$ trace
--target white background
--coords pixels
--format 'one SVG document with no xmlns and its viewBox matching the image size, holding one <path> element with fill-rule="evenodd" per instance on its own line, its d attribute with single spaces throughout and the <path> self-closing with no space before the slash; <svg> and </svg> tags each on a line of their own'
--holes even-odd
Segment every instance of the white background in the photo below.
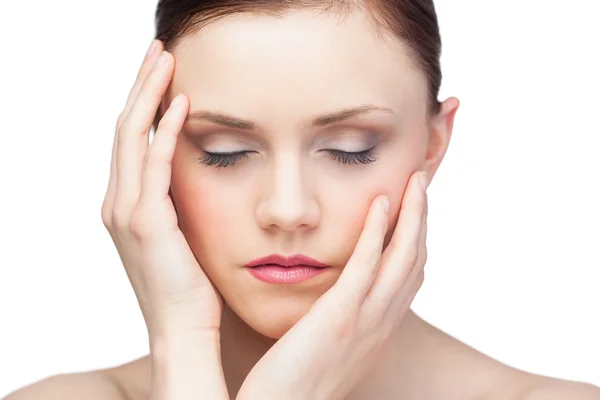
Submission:
<svg viewBox="0 0 600 400">
<path fill-rule="evenodd" d="M 600 116 L 599 3 L 595 0 L 548 1 L 520 0 L 500 1 L 456 0 L 437 2 L 444 46 L 442 62 L 444 78 L 441 99 L 453 95 L 461 100 L 450 150 L 430 190 L 429 259 L 425 283 L 414 304 L 415 311 L 433 324 L 500 361 L 535 373 L 600 384 L 600 156 Z M 153 33 L 154 2 L 141 0 L 89 2 L 59 1 L 0 2 L 1 71 L 0 78 L 0 396 L 50 375 L 110 367 L 146 354 L 148 338 L 138 306 L 110 237 L 101 222 L 100 210 L 108 179 L 113 128 Z"/>
</svg>

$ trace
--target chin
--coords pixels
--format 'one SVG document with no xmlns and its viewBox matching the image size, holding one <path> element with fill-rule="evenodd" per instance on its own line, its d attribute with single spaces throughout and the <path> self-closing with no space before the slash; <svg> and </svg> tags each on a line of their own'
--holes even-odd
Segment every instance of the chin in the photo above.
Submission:
<svg viewBox="0 0 600 400">
<path fill-rule="evenodd" d="M 239 301 L 227 302 L 232 311 L 236 314 L 238 318 L 255 331 L 261 335 L 275 340 L 279 339 L 299 321 L 303 317 L 307 314 L 317 298 L 313 298 L 290 296 L 281 296 L 280 298 L 262 299 L 264 300 L 254 299 L 251 301 L 244 301 L 244 299 L 237 299 Z"/>
</svg>

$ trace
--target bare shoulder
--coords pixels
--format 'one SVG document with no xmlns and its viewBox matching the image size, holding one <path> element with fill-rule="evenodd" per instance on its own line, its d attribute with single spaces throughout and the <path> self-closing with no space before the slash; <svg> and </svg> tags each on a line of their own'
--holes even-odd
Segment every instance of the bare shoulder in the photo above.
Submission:
<svg viewBox="0 0 600 400">
<path fill-rule="evenodd" d="M 514 400 L 600 400 L 600 388 L 594 385 L 586 383 L 562 380 L 558 379 L 527 374 L 523 374 L 515 384 L 516 387 L 522 388 L 518 396 Z"/>
<path fill-rule="evenodd" d="M 418 352 L 418 357 L 413 357 L 412 366 L 420 364 L 419 369 L 428 371 L 428 382 L 421 382 L 426 389 L 427 394 L 422 398 L 446 399 L 527 400 L 600 400 L 600 388 L 590 384 L 561 380 L 537 375 L 514 368 L 488 356 L 428 323 L 412 313 L 410 317 L 414 335 L 413 351 Z"/>
<path fill-rule="evenodd" d="M 122 365 L 108 369 L 70 374 L 61 374 L 49 377 L 22 388 L 8 395 L 4 400 L 77 400 L 81 399 L 92 400 L 139 400 L 146 399 L 149 392 L 150 372 L 148 358 L 144 357 Z"/>
<path fill-rule="evenodd" d="M 119 388 L 109 377 L 97 372 L 87 372 L 83 373 L 54 375 L 22 388 L 8 395 L 4 400 L 76 400 L 80 399 L 97 400 L 126 400 Z"/>
<path fill-rule="evenodd" d="M 151 386 L 151 368 L 152 370 L 150 355 L 145 356 L 122 365 L 101 371 L 106 375 L 110 377 L 121 389 L 127 400 L 145 400 L 149 398 Z"/>
</svg>

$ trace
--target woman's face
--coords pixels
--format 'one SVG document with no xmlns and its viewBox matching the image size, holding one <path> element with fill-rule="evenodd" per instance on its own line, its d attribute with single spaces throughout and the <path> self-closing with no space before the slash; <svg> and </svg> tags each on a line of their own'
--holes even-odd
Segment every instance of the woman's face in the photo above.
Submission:
<svg viewBox="0 0 600 400">
<path fill-rule="evenodd" d="M 335 283 L 354 250 L 371 203 L 377 195 L 388 194 L 391 204 L 388 242 L 395 225 L 407 181 L 414 171 L 424 169 L 433 175 L 446 149 L 456 106 L 445 114 L 428 120 L 426 77 L 410 63 L 399 41 L 381 38 L 365 14 L 356 13 L 345 17 L 312 12 L 294 12 L 282 18 L 264 15 L 236 14 L 214 22 L 182 41 L 172 52 L 176 60 L 175 72 L 166 101 L 182 91 L 190 100 L 189 117 L 180 135 L 174 157 L 171 192 L 178 213 L 180 226 L 198 260 L 231 309 L 253 329 L 268 337 L 279 338 L 308 311 L 312 304 Z M 244 265 L 255 259 L 275 253 L 284 255 L 304 254 L 330 266 L 317 276 L 295 284 L 268 284 L 255 278 Z M 233 163 L 231 159 L 210 156 L 205 153 L 248 152 Z M 334 152 L 364 152 L 359 156 Z"/>
</svg>

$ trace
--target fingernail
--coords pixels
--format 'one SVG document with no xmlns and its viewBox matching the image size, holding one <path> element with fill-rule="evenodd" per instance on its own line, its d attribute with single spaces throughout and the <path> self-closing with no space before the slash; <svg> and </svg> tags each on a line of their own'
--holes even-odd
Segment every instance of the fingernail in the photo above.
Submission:
<svg viewBox="0 0 600 400">
<path fill-rule="evenodd" d="M 154 66 L 154 68 L 155 70 L 162 66 L 165 62 L 167 57 L 167 52 L 165 51 L 163 51 L 159 58 L 157 60 Z"/>
<path fill-rule="evenodd" d="M 423 191 L 426 191 L 427 189 L 427 177 L 426 172 L 422 172 L 420 173 L 420 177 L 419 179 L 420 185 Z"/>
<path fill-rule="evenodd" d="M 383 200 L 383 207 L 386 213 L 388 213 L 390 208 L 390 204 L 389 200 L 387 196 L 385 196 Z"/>
<path fill-rule="evenodd" d="M 158 42 L 154 39 L 153 39 L 148 49 L 146 54 L 146 58 L 148 58 L 154 51 L 156 47 L 157 43 Z"/>
<path fill-rule="evenodd" d="M 174 108 L 180 105 L 183 98 L 183 96 L 180 92 L 173 100 L 170 106 Z"/>
</svg>

